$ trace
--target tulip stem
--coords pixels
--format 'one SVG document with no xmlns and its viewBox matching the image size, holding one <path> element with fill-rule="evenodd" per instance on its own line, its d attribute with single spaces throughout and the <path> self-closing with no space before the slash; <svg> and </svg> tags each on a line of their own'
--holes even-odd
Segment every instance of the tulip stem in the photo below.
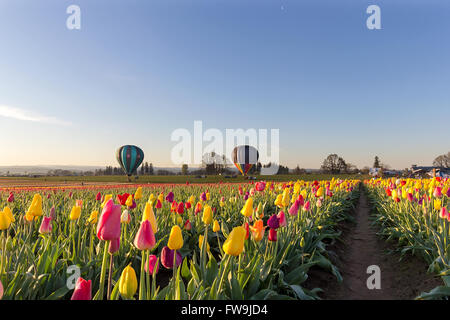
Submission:
<svg viewBox="0 0 450 320">
<path fill-rule="evenodd" d="M 173 254 L 174 252 L 173 267 L 173 279 L 174 289 L 174 293 L 173 300 L 176 300 L 176 291 L 177 293 L 176 284 L 176 272 L 177 268 L 176 263 L 176 249 L 174 249 Z"/>
<path fill-rule="evenodd" d="M 222 273 L 216 297 L 215 298 L 217 299 L 219 294 L 220 294 L 224 278 L 224 276 L 231 258 L 231 256 L 230 254 L 227 258 L 226 262 L 225 260 L 225 265 L 223 270 Z M 227 255 L 226 253 L 225 255 Z"/>
<path fill-rule="evenodd" d="M 4 262 L 6 254 L 6 241 L 5 236 L 6 230 L 2 232 L 1 233 L 2 251 L 0 267 L 0 279 L 2 275 L 3 277 Z"/>
<path fill-rule="evenodd" d="M 150 300 L 151 298 L 151 293 L 150 278 L 150 274 L 149 257 L 149 250 L 145 250 L 146 252 L 146 264 L 147 268 L 146 277 L 146 282 L 147 296 L 147 300 Z"/>
<path fill-rule="evenodd" d="M 113 256 L 114 255 L 110 254 L 110 261 L 109 266 L 108 279 L 107 296 L 107 300 L 110 300 L 111 286 L 112 279 L 113 261 Z"/>
<path fill-rule="evenodd" d="M 104 287 L 106 272 L 108 252 L 109 241 L 105 241 L 104 248 L 103 258 L 102 265 L 101 273 L 100 278 L 100 284 L 98 293 L 97 300 L 103 300 L 104 291 Z"/>
<path fill-rule="evenodd" d="M 145 259 L 146 253 L 145 255 L 145 250 L 142 250 L 141 253 L 141 270 L 140 277 L 139 296 L 139 300 L 144 300 L 146 291 L 145 288 L 145 277 L 144 273 Z"/>
</svg>

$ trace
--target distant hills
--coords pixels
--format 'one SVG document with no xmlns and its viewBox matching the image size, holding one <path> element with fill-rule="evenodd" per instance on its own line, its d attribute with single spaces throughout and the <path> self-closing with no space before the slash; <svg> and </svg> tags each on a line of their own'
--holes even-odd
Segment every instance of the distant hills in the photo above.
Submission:
<svg viewBox="0 0 450 320">
<path fill-rule="evenodd" d="M 105 169 L 106 166 L 87 166 L 65 165 L 36 165 L 34 166 L 0 166 L 0 176 L 11 175 L 43 175 L 47 174 L 51 170 L 66 170 L 79 173 L 84 172 L 91 171 L 93 172 L 97 169 Z M 159 170 L 165 170 L 176 174 L 181 172 L 181 167 L 154 167 L 155 174 Z M 318 169 L 306 169 L 307 172 L 314 172 L 318 171 Z M 195 170 L 199 169 L 199 167 L 189 167 L 189 171 Z M 238 172 L 236 168 L 230 166 L 229 169 Z"/>
</svg>

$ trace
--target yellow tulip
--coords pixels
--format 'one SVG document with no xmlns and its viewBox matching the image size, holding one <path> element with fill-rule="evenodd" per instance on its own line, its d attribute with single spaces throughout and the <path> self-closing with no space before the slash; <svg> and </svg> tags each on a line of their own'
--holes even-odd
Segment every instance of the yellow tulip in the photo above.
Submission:
<svg viewBox="0 0 450 320">
<path fill-rule="evenodd" d="M 98 216 L 99 212 L 95 210 L 93 211 L 92 211 L 88 219 L 88 223 L 91 224 L 96 224 L 98 220 Z"/>
<path fill-rule="evenodd" d="M 125 204 L 127 207 L 131 207 L 133 204 L 133 196 L 131 195 L 129 195 L 125 203 Z"/>
<path fill-rule="evenodd" d="M 42 204 L 42 198 L 40 194 L 34 194 L 31 205 L 30 206 L 27 212 L 28 215 L 32 215 L 34 217 L 41 216 L 43 215 Z"/>
<path fill-rule="evenodd" d="M 253 213 L 253 201 L 252 197 L 249 197 L 246 201 L 246 202 L 241 210 L 241 214 L 242 214 L 247 217 L 250 217 Z"/>
<path fill-rule="evenodd" d="M 199 248 L 202 249 L 204 238 L 204 236 L 203 235 L 199 235 Z M 210 252 L 210 244 L 209 246 L 208 242 L 206 242 L 207 250 L 207 252 Z"/>
<path fill-rule="evenodd" d="M 157 233 L 158 229 L 158 227 L 155 215 L 152 206 L 148 201 L 145 206 L 143 215 L 142 220 L 142 222 L 146 220 L 148 220 L 150 223 L 152 227 L 153 233 Z"/>
<path fill-rule="evenodd" d="M 183 220 L 181 216 L 179 215 L 177 215 L 177 224 L 181 225 L 183 222 Z"/>
<path fill-rule="evenodd" d="M 189 201 L 191 205 L 193 205 L 195 201 L 195 196 L 193 195 L 191 195 L 188 201 L 188 203 Z"/>
<path fill-rule="evenodd" d="M 282 196 L 283 198 L 282 194 L 279 194 L 279 196 L 278 194 L 274 203 L 276 206 L 281 207 L 282 207 L 283 203 L 282 205 Z"/>
<path fill-rule="evenodd" d="M 322 187 L 321 187 L 317 190 L 316 195 L 318 197 L 319 197 L 323 196 L 324 192 L 324 188 Z"/>
<path fill-rule="evenodd" d="M 11 223 L 11 221 L 8 215 L 8 214 L 3 211 L 0 211 L 0 230 L 4 230 L 8 229 Z"/>
<path fill-rule="evenodd" d="M 224 252 L 229 255 L 236 256 L 243 252 L 244 248 L 244 243 L 246 235 L 246 231 L 244 227 L 240 226 L 233 228 L 226 241 L 224 242 L 223 247 Z"/>
<path fill-rule="evenodd" d="M 81 207 L 77 206 L 73 206 L 70 213 L 69 219 L 72 220 L 76 220 L 80 217 L 81 213 Z"/>
<path fill-rule="evenodd" d="M 15 220 L 15 219 L 10 208 L 9 207 L 5 207 L 3 211 L 5 212 L 5 213 L 9 218 L 11 222 L 11 223 L 16 221 Z"/>
<path fill-rule="evenodd" d="M 135 193 L 134 198 L 137 200 L 141 198 L 142 198 L 142 187 L 138 187 Z"/>
<path fill-rule="evenodd" d="M 174 225 L 176 226 L 173 226 L 170 233 L 168 242 L 167 246 L 172 250 L 178 250 L 182 248 L 183 246 L 183 241 L 182 232 L 179 226 L 178 225 Z"/>
<path fill-rule="evenodd" d="M 204 207 L 203 213 L 202 220 L 206 226 L 212 223 L 213 221 L 213 215 L 212 210 L 210 206 L 206 204 Z"/>
<path fill-rule="evenodd" d="M 103 203 L 101 205 L 102 209 L 104 207 L 107 202 L 111 199 L 112 199 L 112 194 L 109 194 L 105 195 Z"/>
<path fill-rule="evenodd" d="M 285 188 L 284 192 L 283 190 L 282 201 L 282 206 L 285 207 L 289 205 L 289 189 L 287 188 Z"/>
<path fill-rule="evenodd" d="M 158 197 L 158 199 L 161 203 L 161 205 L 164 201 L 164 194 L 161 192 Z"/>
<path fill-rule="evenodd" d="M 129 265 L 123 270 L 123 271 L 120 277 L 119 282 L 119 291 L 122 297 L 126 299 L 132 299 L 135 294 L 137 290 L 138 286 L 138 284 L 136 274 L 133 268 Z"/>
<path fill-rule="evenodd" d="M 148 201 L 150 204 L 150 205 L 154 206 L 153 205 L 156 200 L 156 198 L 153 193 L 151 194 L 150 195 Z"/>
<path fill-rule="evenodd" d="M 213 232 L 219 232 L 220 230 L 220 226 L 217 220 L 214 220 L 213 227 Z"/>
<path fill-rule="evenodd" d="M 207 192 L 206 195 L 206 199 L 209 200 L 210 200 L 210 192 Z"/>
<path fill-rule="evenodd" d="M 440 211 L 442 206 L 441 204 L 441 200 L 439 199 L 435 199 L 434 202 L 434 206 L 435 210 L 439 211 L 439 209 Z"/>
</svg>

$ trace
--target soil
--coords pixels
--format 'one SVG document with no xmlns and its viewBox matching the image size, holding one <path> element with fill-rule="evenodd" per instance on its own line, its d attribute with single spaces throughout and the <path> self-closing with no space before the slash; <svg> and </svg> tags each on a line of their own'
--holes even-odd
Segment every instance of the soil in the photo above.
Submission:
<svg viewBox="0 0 450 320">
<path fill-rule="evenodd" d="M 395 244 L 386 242 L 376 234 L 376 226 L 371 226 L 370 215 L 370 208 L 368 204 L 366 194 L 361 189 L 361 195 L 354 213 L 355 223 L 346 223 L 340 226 L 343 235 L 341 243 L 337 242 L 329 247 L 335 257 L 332 262 L 337 266 L 343 278 L 343 282 L 339 284 L 334 276 L 320 269 L 311 269 L 309 279 L 305 285 L 308 288 L 320 287 L 324 292 L 318 295 L 323 299 L 330 300 L 404 300 L 413 299 L 423 292 L 428 291 L 442 284 L 441 278 L 427 273 L 427 264 L 419 258 L 409 254 L 401 257 L 399 253 L 393 252 Z M 372 265 L 379 265 L 381 277 L 381 289 L 368 289 L 366 282 L 372 273 L 367 273 L 367 268 Z"/>
</svg>

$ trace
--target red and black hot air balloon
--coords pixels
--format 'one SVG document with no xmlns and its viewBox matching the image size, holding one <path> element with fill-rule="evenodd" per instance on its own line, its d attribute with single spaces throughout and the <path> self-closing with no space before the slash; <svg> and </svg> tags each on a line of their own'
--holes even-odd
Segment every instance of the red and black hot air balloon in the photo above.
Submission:
<svg viewBox="0 0 450 320">
<path fill-rule="evenodd" d="M 248 145 L 242 145 L 234 148 L 232 152 L 231 158 L 235 165 L 241 173 L 242 175 L 246 175 L 248 171 L 252 168 L 252 166 L 256 164 L 259 158 L 259 154 L 256 148 Z"/>
</svg>

